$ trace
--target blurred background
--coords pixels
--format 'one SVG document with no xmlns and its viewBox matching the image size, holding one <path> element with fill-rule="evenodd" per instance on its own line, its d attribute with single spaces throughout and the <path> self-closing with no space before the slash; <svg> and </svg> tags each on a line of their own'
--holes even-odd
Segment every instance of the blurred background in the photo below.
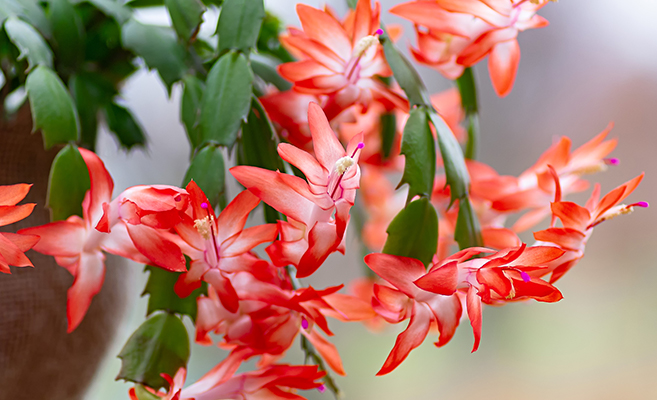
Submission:
<svg viewBox="0 0 657 400">
<path fill-rule="evenodd" d="M 380 334 L 372 334 L 359 324 L 331 323 L 336 335 L 332 339 L 340 351 L 348 376 L 336 378 L 347 399 L 467 399 L 483 397 L 490 399 L 657 399 L 657 385 L 653 384 L 657 368 L 657 267 L 657 219 L 653 206 L 600 225 L 589 242 L 585 259 L 557 284 L 565 298 L 557 304 L 526 303 L 484 308 L 483 335 L 479 352 L 470 354 L 473 339 L 468 320 L 463 321 L 453 340 L 441 350 L 433 347 L 431 335 L 400 367 L 386 377 L 374 377 L 391 349 L 398 333 L 405 328 L 407 321 Z M 480 96 L 482 138 L 479 159 L 505 174 L 517 175 L 536 161 L 537 157 L 561 135 L 569 135 L 575 148 L 597 134 L 611 121 L 616 123 L 611 135 L 620 139 L 614 154 L 622 164 L 590 178 L 601 182 L 604 193 L 645 170 L 644 182 L 628 200 L 655 202 L 657 171 L 657 23 L 657 3 L 653 0 L 551 2 L 539 13 L 551 22 L 549 27 L 519 34 L 522 56 L 515 86 L 509 96 L 501 100 L 493 92 L 484 61 L 475 70 Z M 116 182 L 116 193 L 134 184 L 180 184 L 188 164 L 189 148 L 179 118 L 180 89 L 175 87 L 171 99 L 155 74 L 142 70 L 127 82 L 122 96 L 141 122 L 151 140 L 147 150 L 121 153 L 107 132 L 101 133 L 98 150 Z M 121 366 L 116 355 L 132 331 L 144 320 L 147 300 L 139 297 L 147 276 L 136 264 L 130 271 L 128 314 L 102 368 L 88 394 L 87 400 L 126 399 L 129 384 L 113 381 Z M 334 255 L 307 283 L 319 287 L 346 282 L 362 274 L 359 248 L 352 238 L 347 256 Z M 191 383 L 223 358 L 223 351 L 194 345 L 188 378 Z M 409 23 L 386 12 L 396 1 L 382 1 L 382 21 L 404 25 L 405 35 L 397 44 L 405 50 L 415 39 Z M 266 0 L 268 8 L 291 25 L 299 26 L 292 0 Z M 418 67 L 432 93 L 451 87 L 451 83 L 431 69 Z M 138 15 L 145 21 L 169 24 L 166 11 L 145 10 Z M 300 364 L 304 357 L 295 344 L 285 361 Z M 343 16 L 347 8 L 343 0 L 327 2 Z M 332 399 L 331 393 L 307 392 L 309 399 Z M 217 15 L 207 14 L 207 29 L 213 29 Z M 303 2 L 318 7 L 325 3 L 313 0 Z M 232 197 L 238 190 L 232 179 Z"/>
</svg>

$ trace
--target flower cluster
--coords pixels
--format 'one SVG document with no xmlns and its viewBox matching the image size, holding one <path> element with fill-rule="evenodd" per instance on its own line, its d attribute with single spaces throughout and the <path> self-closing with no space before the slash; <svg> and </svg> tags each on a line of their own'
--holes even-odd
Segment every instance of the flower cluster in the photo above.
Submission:
<svg viewBox="0 0 657 400">
<path fill-rule="evenodd" d="M 435 327 L 440 332 L 435 346 L 448 344 L 462 320 L 468 320 L 474 334 L 473 352 L 480 347 L 484 305 L 500 305 L 520 301 L 557 302 L 563 298 L 555 283 L 581 259 L 594 228 L 602 222 L 648 203 L 621 204 L 640 184 L 642 174 L 601 197 L 598 184 L 584 206 L 564 200 L 567 195 L 588 189 L 586 175 L 619 163 L 609 156 L 617 142 L 607 138 L 611 127 L 573 151 L 568 137 L 562 137 L 519 177 L 499 175 L 492 166 L 463 158 L 458 144 L 474 140 L 461 125 L 468 113 L 456 88 L 430 97 L 414 108 L 390 78 L 392 73 L 381 44 L 380 5 L 363 0 L 342 20 L 331 10 L 297 5 L 302 29 L 290 28 L 279 40 L 298 61 L 280 64 L 278 73 L 293 84 L 289 92 L 270 89 L 259 99 L 277 131 L 281 171 L 240 164 L 229 171 L 244 188 L 219 213 L 194 179 L 183 188 L 165 185 L 134 185 L 114 197 L 112 178 L 97 154 L 80 148 L 91 184 L 82 204 L 83 215 L 0 235 L 0 270 L 8 273 L 8 265 L 31 265 L 22 253 L 30 248 L 53 257 L 76 278 L 68 293 L 68 331 L 73 331 L 82 322 L 92 300 L 103 284 L 106 252 L 178 274 L 169 295 L 174 299 L 194 298 L 195 341 L 201 345 L 215 344 L 231 353 L 196 382 L 185 387 L 186 367 L 161 373 L 169 388 L 138 386 L 130 390 L 130 399 L 141 399 L 139 392 L 164 400 L 271 399 L 302 399 L 296 390 L 325 389 L 334 385 L 329 373 L 346 374 L 338 350 L 327 338 L 333 335 L 327 320 L 360 321 L 374 330 L 409 320 L 377 375 L 387 374 L 401 364 Z M 512 89 L 520 54 L 516 37 L 519 31 L 548 24 L 535 13 L 548 1 L 504 0 L 433 0 L 402 3 L 389 11 L 415 22 L 419 49 L 411 49 L 416 60 L 434 67 L 452 80 L 488 54 L 493 86 L 502 97 Z M 358 192 L 366 220 L 358 226 L 363 243 L 372 252 L 364 257 L 370 277 L 353 282 L 349 294 L 341 292 L 345 284 L 319 289 L 304 285 L 297 279 L 312 276 L 334 252 L 345 253 L 347 232 Z M 414 162 L 411 151 L 402 152 L 414 111 L 442 117 L 444 128 L 426 120 L 423 128 L 434 155 L 436 139 L 443 155 L 418 169 L 435 171 L 425 193 L 396 191 L 392 182 Z M 410 204 L 426 204 L 440 224 L 428 235 L 431 254 L 423 260 L 391 250 L 406 238 L 395 238 L 391 228 Z M 10 224 L 27 216 L 34 205 L 15 206 L 27 193 L 28 185 L 0 187 L 0 225 Z M 298 366 L 278 363 L 298 337 L 314 365 Z M 251 212 L 262 202 L 279 214 L 267 223 L 247 226 Z M 471 222 L 475 245 L 457 247 L 466 213 Z M 549 228 L 533 232 L 535 243 L 523 243 L 518 236 L 551 216 Z M 459 153 L 465 190 L 457 196 L 453 173 Z M 258 357 L 257 370 L 236 374 L 242 362 Z M 445 133 L 456 149 L 444 151 Z M 399 30 L 387 28 L 388 37 L 394 37 Z"/>
</svg>

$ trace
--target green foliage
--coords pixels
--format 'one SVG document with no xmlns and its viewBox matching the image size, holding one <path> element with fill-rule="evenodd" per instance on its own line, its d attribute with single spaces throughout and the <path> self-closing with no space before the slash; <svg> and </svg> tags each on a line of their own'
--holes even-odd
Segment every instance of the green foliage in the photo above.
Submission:
<svg viewBox="0 0 657 400">
<path fill-rule="evenodd" d="M 82 202 L 86 193 L 90 188 L 90 181 L 88 169 L 76 146 L 69 144 L 60 150 L 56 156 L 51 167 L 48 186 L 47 206 L 51 209 L 51 221 L 64 220 L 73 214 L 82 217 Z"/>
<path fill-rule="evenodd" d="M 27 22 L 39 31 L 45 38 L 50 38 L 51 34 L 50 25 L 43 10 L 39 5 L 37 0 L 0 0 L 0 22 L 1 22 L 10 17 L 17 17 Z"/>
<path fill-rule="evenodd" d="M 219 35 L 219 55 L 230 50 L 235 50 L 246 53 L 255 48 L 262 22 L 265 16 L 264 5 L 262 0 L 226 0 L 222 6 L 222 9 L 218 23 L 217 32 Z"/>
<path fill-rule="evenodd" d="M 410 203 L 395 217 L 386 230 L 388 237 L 383 249 L 383 253 L 399 256 L 415 258 L 423 262 L 425 266 L 429 264 L 437 250 L 438 232 L 438 219 L 436 211 L 428 198 L 423 197 Z"/>
<path fill-rule="evenodd" d="M 172 85 L 182 78 L 187 68 L 185 61 L 186 55 L 185 48 L 181 45 L 173 34 L 170 29 L 149 25 L 145 25 L 131 19 L 122 26 L 122 40 L 124 47 L 133 51 L 139 56 L 143 58 L 148 67 L 157 70 L 160 76 L 170 92 Z"/>
<path fill-rule="evenodd" d="M 455 231 L 455 239 L 459 245 L 460 249 L 479 246 L 483 246 L 483 241 L 479 222 L 475 215 L 468 197 L 465 197 L 459 201 L 459 209 Z"/>
<path fill-rule="evenodd" d="M 430 113 L 431 121 L 435 128 L 443 161 L 447 183 L 450 187 L 451 193 L 451 201 L 467 197 L 469 192 L 470 179 L 462 151 L 456 139 L 449 128 L 441 117 L 434 111 Z"/>
<path fill-rule="evenodd" d="M 281 62 L 290 62 L 295 60 L 281 44 L 279 38 L 280 33 L 284 30 L 284 23 L 271 13 L 266 12 L 258 36 L 256 48 L 259 54 L 272 56 Z"/>
<path fill-rule="evenodd" d="M 125 22 L 129 19 L 131 15 L 131 11 L 119 1 L 113 0 L 86 0 L 100 10 L 109 17 L 114 18 L 119 24 L 123 24 Z"/>
<path fill-rule="evenodd" d="M 241 137 L 237 144 L 237 157 L 239 165 L 247 165 L 254 166 L 271 170 L 283 170 L 284 168 L 277 152 L 277 142 L 274 129 L 264 108 L 257 97 L 253 96 L 250 111 L 246 123 L 243 123 Z M 274 223 L 278 220 L 282 220 L 285 218 L 279 212 L 263 202 L 266 223 Z"/>
<path fill-rule="evenodd" d="M 95 149 L 96 136 L 98 128 L 98 120 L 97 115 L 100 107 L 109 103 L 116 94 L 116 89 L 112 83 L 104 76 L 96 72 L 90 72 L 86 73 L 82 72 L 71 76 L 69 80 L 69 86 L 77 110 L 80 123 L 80 145 L 91 150 Z"/>
<path fill-rule="evenodd" d="M 193 179 L 203 191 L 212 205 L 216 206 L 223 197 L 222 203 L 225 203 L 225 166 L 223 154 L 220 148 L 212 144 L 208 144 L 196 153 L 184 178 L 183 187 L 185 186 Z"/>
<path fill-rule="evenodd" d="M 174 286 L 179 277 L 183 273 L 178 273 L 151 266 L 146 266 L 144 270 L 149 272 L 149 277 L 142 296 L 149 295 L 147 313 L 148 316 L 157 311 L 165 311 L 182 315 L 188 315 L 195 323 L 197 314 L 197 297 L 207 293 L 207 284 L 203 283 L 202 287 L 193 291 L 190 295 L 184 298 L 180 298 L 174 291 Z"/>
<path fill-rule="evenodd" d="M 456 81 L 460 94 L 462 107 L 466 114 L 468 138 L 465 154 L 465 158 L 470 159 L 475 159 L 478 145 L 479 130 L 478 115 L 478 105 L 476 84 L 473 72 L 472 67 L 468 67 Z"/>
<path fill-rule="evenodd" d="M 425 105 L 430 107 L 431 103 L 425 86 L 417 72 L 408 60 L 394 45 L 388 35 L 385 33 L 379 38 L 383 46 L 386 59 L 393 73 L 395 79 L 406 94 L 411 106 L 418 105 Z"/>
<path fill-rule="evenodd" d="M 205 85 L 203 81 L 191 75 L 187 75 L 182 79 L 184 84 L 181 102 L 181 118 L 186 130 L 186 132 L 193 150 L 197 148 L 201 145 L 202 141 L 201 133 L 199 123 L 202 98 Z"/>
<path fill-rule="evenodd" d="M 40 33 L 29 24 L 15 17 L 9 17 L 4 24 L 4 28 L 11 42 L 18 48 L 20 52 L 17 60 L 27 59 L 28 63 L 28 71 L 39 65 L 43 65 L 52 68 L 53 64 L 53 55 L 51 50 Z"/>
<path fill-rule="evenodd" d="M 160 374 L 164 373 L 174 376 L 178 369 L 186 366 L 190 353 L 190 346 L 188 334 L 180 318 L 172 314 L 166 313 L 158 313 L 149 318 L 131 335 L 118 356 L 122 362 L 122 366 L 117 378 L 145 385 L 155 389 L 167 386 L 167 382 Z"/>
<path fill-rule="evenodd" d="M 277 151 L 277 144 L 275 131 L 262 105 L 257 97 L 253 96 L 250 111 L 246 123 L 243 123 L 241 139 L 238 143 L 238 164 L 254 166 L 272 170 L 281 170 L 284 168 Z"/>
<path fill-rule="evenodd" d="M 165 0 L 164 2 L 171 18 L 173 26 L 177 34 L 184 42 L 188 42 L 195 37 L 202 22 L 202 16 L 206 9 L 203 3 L 199 0 Z"/>
<path fill-rule="evenodd" d="M 390 155 L 397 136 L 397 120 L 394 112 L 390 112 L 382 115 L 380 119 L 381 133 L 381 153 L 382 159 L 387 159 Z"/>
<path fill-rule="evenodd" d="M 73 101 L 60 79 L 51 69 L 45 66 L 38 66 L 27 76 L 26 86 L 33 119 L 33 130 L 41 129 L 43 134 L 45 148 L 48 149 L 54 145 L 78 140 L 78 122 Z"/>
<path fill-rule="evenodd" d="M 463 73 L 456 81 L 460 94 L 462 107 L 467 114 L 478 112 L 478 107 L 477 92 L 473 72 L 471 67 L 469 67 L 464 69 Z"/>
<path fill-rule="evenodd" d="M 67 0 L 50 0 L 50 10 L 49 17 L 52 27 L 53 33 L 53 37 L 56 47 L 56 58 L 60 64 L 64 66 L 68 69 L 73 70 L 81 63 L 84 58 L 84 30 L 79 16 L 72 4 Z"/>
<path fill-rule="evenodd" d="M 436 155 L 434 139 L 430 129 L 426 107 L 418 107 L 411 110 L 409 118 L 405 126 L 402 138 L 401 152 L 405 157 L 405 163 L 404 172 L 401 180 L 399 186 L 408 183 L 409 187 L 407 202 L 417 195 L 428 196 L 430 197 L 432 192 L 436 166 Z"/>
<path fill-rule="evenodd" d="M 105 106 L 103 110 L 105 114 L 108 127 L 118 140 L 120 145 L 125 149 L 130 150 L 135 146 L 146 146 L 146 138 L 140 126 L 128 109 L 114 103 L 110 103 Z"/>
<path fill-rule="evenodd" d="M 253 75 L 247 59 L 243 54 L 231 51 L 223 55 L 215 64 L 209 72 L 206 84 L 206 88 L 201 105 L 201 113 L 200 120 L 202 143 L 212 142 L 229 147 L 232 147 L 236 140 L 242 122 L 247 116 L 250 109 Z"/>
<path fill-rule="evenodd" d="M 281 77 L 276 68 L 276 65 L 264 57 L 257 57 L 253 56 L 250 61 L 253 73 L 266 82 L 272 84 L 280 91 L 288 91 L 292 86 L 290 82 Z"/>
</svg>

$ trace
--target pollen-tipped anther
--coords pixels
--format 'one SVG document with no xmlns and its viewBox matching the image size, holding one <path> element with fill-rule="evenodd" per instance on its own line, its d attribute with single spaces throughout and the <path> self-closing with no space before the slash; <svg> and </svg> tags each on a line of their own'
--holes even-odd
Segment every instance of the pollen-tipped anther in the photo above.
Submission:
<svg viewBox="0 0 657 400">
<path fill-rule="evenodd" d="M 341 158 L 336 162 L 335 166 L 335 170 L 337 174 L 341 175 L 345 173 L 349 168 L 355 164 L 354 158 L 347 156 Z"/>
<path fill-rule="evenodd" d="M 212 234 L 211 221 L 211 217 L 207 216 L 206 217 L 202 219 L 198 219 L 194 221 L 194 226 L 201 235 L 205 240 L 209 240 L 211 238 Z"/>
<path fill-rule="evenodd" d="M 378 36 L 373 35 L 369 35 L 360 39 L 355 46 L 353 52 L 353 57 L 358 58 L 362 57 L 365 52 L 371 47 L 379 44 Z"/>
</svg>

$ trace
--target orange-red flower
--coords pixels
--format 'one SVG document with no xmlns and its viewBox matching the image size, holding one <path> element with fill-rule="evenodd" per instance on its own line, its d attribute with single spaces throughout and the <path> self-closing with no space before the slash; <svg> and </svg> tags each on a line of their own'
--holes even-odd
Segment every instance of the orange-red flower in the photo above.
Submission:
<svg viewBox="0 0 657 400">
<path fill-rule="evenodd" d="M 32 248 L 39 241 L 39 236 L 31 234 L 19 234 L 7 232 L 0 232 L 0 272 L 11 273 L 9 265 L 21 267 L 29 266 L 33 266 L 29 259 L 23 253 Z M 0 226 L 8 225 L 19 221 L 30 215 L 36 204 L 31 203 L 20 205 L 15 205 L 26 197 L 31 185 L 27 184 L 16 184 L 12 185 L 0 186 Z"/>
<path fill-rule="evenodd" d="M 435 68 L 449 79 L 455 79 L 461 75 L 465 67 L 472 66 L 488 55 L 488 67 L 493 85 L 498 95 L 503 97 L 509 93 L 513 85 L 520 58 L 520 49 L 516 38 L 519 32 L 527 29 L 544 27 L 549 23 L 535 13 L 550 0 L 538 0 L 534 1 L 520 0 L 421 0 L 401 4 L 392 8 L 390 12 L 415 22 L 419 48 L 410 50 L 417 61 Z"/>
<path fill-rule="evenodd" d="M 384 57 L 382 46 L 378 43 L 378 37 L 381 32 L 379 22 L 380 7 L 377 2 L 372 9 L 370 0 L 359 0 L 356 9 L 342 22 L 335 18 L 331 12 L 320 10 L 301 4 L 297 4 L 297 11 L 303 30 L 290 28 L 288 34 L 280 37 L 281 43 L 301 60 L 279 65 L 279 71 L 282 76 L 294 83 L 294 90 L 301 93 L 330 96 L 324 108 L 329 120 L 354 104 L 360 104 L 367 108 L 373 101 L 382 102 L 389 109 L 395 108 L 408 109 L 408 103 L 403 97 L 378 80 L 376 76 L 387 77 L 393 75 Z"/>
</svg>

